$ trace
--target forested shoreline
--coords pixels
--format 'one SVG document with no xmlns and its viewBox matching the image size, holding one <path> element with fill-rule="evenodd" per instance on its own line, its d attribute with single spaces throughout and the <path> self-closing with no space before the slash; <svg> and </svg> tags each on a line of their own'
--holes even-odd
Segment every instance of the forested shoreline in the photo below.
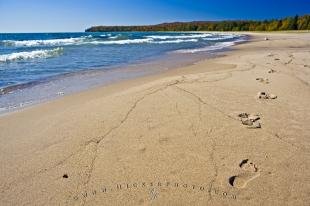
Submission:
<svg viewBox="0 0 310 206">
<path fill-rule="evenodd" d="M 305 15 L 301 16 L 295 15 L 297 16 L 278 19 L 266 20 L 262 21 L 244 20 L 220 21 L 204 21 L 182 22 L 165 23 L 154 25 L 130 26 L 94 26 L 89 28 L 84 31 L 89 32 L 120 32 L 139 31 L 143 32 L 152 31 L 274 31 L 297 30 L 310 30 L 310 15 Z"/>
</svg>

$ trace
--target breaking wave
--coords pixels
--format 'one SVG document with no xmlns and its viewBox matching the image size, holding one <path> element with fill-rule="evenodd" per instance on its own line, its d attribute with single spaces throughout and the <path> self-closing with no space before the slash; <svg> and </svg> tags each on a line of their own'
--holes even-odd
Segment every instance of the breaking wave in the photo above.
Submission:
<svg viewBox="0 0 310 206">
<path fill-rule="evenodd" d="M 218 36 L 203 38 L 203 40 L 216 41 L 221 40 L 225 40 L 232 39 L 238 37 L 242 37 L 239 35 L 220 35 Z"/>
<path fill-rule="evenodd" d="M 40 40 L 3 40 L 2 43 L 3 44 L 6 46 L 23 47 L 28 47 L 47 46 L 58 46 L 63 45 L 61 46 L 67 45 L 78 44 L 82 42 L 85 37 L 80 37 L 82 38 L 76 38 L 58 39 Z"/>
<path fill-rule="evenodd" d="M 148 38 L 164 40 L 169 39 L 185 39 L 202 38 L 212 36 L 212 34 L 208 33 L 203 33 L 201 34 L 192 34 L 176 35 L 153 35 L 145 36 Z"/>
<path fill-rule="evenodd" d="M 211 41 L 232 39 L 241 35 L 229 34 L 223 34 L 201 33 L 195 33 L 197 34 L 161 35 L 152 35 L 142 36 L 142 38 L 133 39 L 127 38 L 122 38 L 120 34 L 115 35 L 107 34 L 102 34 L 98 36 L 93 36 L 91 35 L 74 38 L 54 39 L 42 40 L 6 40 L 0 41 L 0 45 L 15 47 L 33 47 L 56 46 L 81 45 L 92 44 L 96 45 L 101 44 L 105 45 L 122 44 L 138 44 L 145 43 L 166 44 L 188 42 L 196 42 L 200 40 L 207 40 Z"/>
<path fill-rule="evenodd" d="M 169 43 L 169 44 L 173 43 L 177 43 L 190 42 L 198 42 L 198 39 L 178 39 L 174 40 L 160 41 L 155 41 L 152 43 L 163 44 Z"/>
<path fill-rule="evenodd" d="M 152 39 L 148 38 L 146 39 L 134 39 L 118 40 L 102 41 L 93 41 L 88 43 L 91 44 L 108 44 L 106 45 L 113 44 L 132 44 L 147 43 L 151 43 L 152 41 Z"/>
<path fill-rule="evenodd" d="M 63 53 L 63 49 L 62 47 L 58 47 L 58 48 L 47 50 L 38 50 L 27 52 L 19 52 L 8 54 L 0 55 L 0 62 L 4 63 L 7 62 L 7 63 L 10 62 L 24 60 L 40 58 L 49 58 L 57 56 L 62 54 Z"/>
<path fill-rule="evenodd" d="M 218 50 L 235 45 L 236 43 L 244 41 L 245 40 L 237 40 L 239 41 L 222 42 L 215 43 L 214 45 L 209 46 L 201 48 L 193 49 L 185 49 L 174 51 L 177 53 L 193 53 L 204 52 Z"/>
</svg>

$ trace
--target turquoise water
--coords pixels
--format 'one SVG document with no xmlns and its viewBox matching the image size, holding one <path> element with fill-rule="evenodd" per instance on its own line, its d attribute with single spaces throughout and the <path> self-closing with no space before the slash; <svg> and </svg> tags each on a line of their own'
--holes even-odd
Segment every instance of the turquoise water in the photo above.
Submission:
<svg viewBox="0 0 310 206">
<path fill-rule="evenodd" d="M 95 69 L 106 69 L 137 62 L 147 58 L 159 56 L 165 53 L 174 51 L 187 52 L 197 52 L 212 49 L 222 48 L 241 38 L 239 35 L 203 33 L 157 33 L 151 32 L 147 33 L 143 32 L 113 33 L 86 33 L 51 33 L 17 34 L 0 34 L 0 88 L 39 80 L 61 74 L 79 71 Z"/>
<path fill-rule="evenodd" d="M 174 67 L 193 62 L 222 50 L 240 41 L 244 41 L 247 37 L 241 35 L 222 33 L 145 32 L 101 33 L 54 33 L 0 34 L 0 113 L 4 113 L 24 106 L 46 101 L 63 95 L 72 93 L 122 80 L 159 72 Z"/>
</svg>

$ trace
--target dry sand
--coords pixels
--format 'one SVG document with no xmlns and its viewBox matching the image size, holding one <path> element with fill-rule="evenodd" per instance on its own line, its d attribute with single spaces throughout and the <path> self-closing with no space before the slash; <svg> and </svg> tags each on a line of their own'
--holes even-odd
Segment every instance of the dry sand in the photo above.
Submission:
<svg viewBox="0 0 310 206">
<path fill-rule="evenodd" d="M 254 35 L 251 42 L 233 47 L 234 51 L 226 52 L 225 56 L 207 60 L 185 68 L 178 69 L 162 74 L 119 83 L 69 96 L 4 116 L 0 118 L 0 205 L 200 205 L 310 205 L 310 33 L 263 33 Z M 270 40 L 264 41 L 266 35 Z"/>
</svg>

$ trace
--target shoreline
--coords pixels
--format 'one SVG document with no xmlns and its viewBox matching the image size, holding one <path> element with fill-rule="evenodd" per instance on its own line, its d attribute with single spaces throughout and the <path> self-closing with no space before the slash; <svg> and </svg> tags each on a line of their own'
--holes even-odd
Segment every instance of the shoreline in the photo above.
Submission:
<svg viewBox="0 0 310 206">
<path fill-rule="evenodd" d="M 58 95 L 42 100 L 44 101 L 32 102 L 27 105 L 27 102 L 23 103 L 24 105 L 20 107 L 13 107 L 13 109 L 3 110 L 5 112 L 0 112 L 0 117 L 8 115 L 41 105 L 42 104 L 47 104 L 54 101 L 60 100 L 63 98 L 90 92 L 100 89 L 105 89 L 105 87 L 111 88 L 115 87 L 116 88 L 124 86 L 122 89 L 125 89 L 127 84 L 136 86 L 135 82 L 139 82 L 137 85 L 145 83 L 148 81 L 152 81 L 157 80 L 166 76 L 169 77 L 182 74 L 177 72 L 182 69 L 185 74 L 192 71 L 186 71 L 188 67 L 192 67 L 197 64 L 207 61 L 211 59 L 218 58 L 222 56 L 227 52 L 232 50 L 232 48 L 226 48 L 222 51 L 219 51 L 215 54 L 209 54 L 206 56 L 202 57 L 202 59 L 196 61 L 192 61 L 188 63 L 184 63 L 182 66 L 178 66 L 173 68 L 169 68 L 159 71 L 155 70 L 151 72 L 143 74 L 143 75 L 130 78 L 122 79 L 115 80 L 111 82 L 99 84 L 89 88 L 83 89 L 79 91 L 75 91 L 70 93 Z M 89 75 L 93 75 L 97 73 L 103 74 L 110 71 L 110 69 L 105 71 L 98 69 L 99 70 L 85 71 L 81 71 L 74 73 L 63 74 L 58 77 L 52 77 L 42 81 L 28 83 L 27 82 L 25 88 L 24 85 L 25 84 L 13 86 L 18 88 L 13 91 L 19 90 L 20 85 L 21 87 L 23 89 L 27 89 L 32 87 L 39 86 L 42 84 L 64 79 L 68 76 L 70 77 L 83 75 L 84 74 Z M 130 67 L 116 68 L 116 70 L 121 72 L 122 69 L 131 69 L 135 67 L 135 65 L 130 65 Z M 144 67 L 138 64 L 138 66 L 140 69 Z M 10 89 L 9 87 L 4 89 Z M 148 64 L 149 62 L 144 63 Z M 10 90 L 7 92 L 11 92 Z"/>
<path fill-rule="evenodd" d="M 140 78 L 144 76 L 151 76 L 160 73 L 189 66 L 201 61 L 213 58 L 222 54 L 230 50 L 232 46 L 225 46 L 222 48 L 203 52 L 191 53 L 187 53 L 167 52 L 156 57 L 152 57 L 129 64 L 110 67 L 112 68 L 97 68 L 61 74 L 49 77 L 35 81 L 1 88 L 0 93 L 0 98 L 2 97 L 0 104 L 0 116 L 12 113 L 10 112 L 20 111 L 29 107 L 55 100 L 65 96 L 98 88 L 126 80 Z M 250 39 L 249 35 L 243 36 L 243 38 L 236 42 L 232 41 L 234 45 L 245 43 Z M 37 97 L 31 95 L 38 93 Z M 80 85 L 81 81 L 87 82 Z M 56 86 L 60 88 L 55 88 Z"/>
<path fill-rule="evenodd" d="M 224 52 L 222 56 L 201 61 L 188 66 L 170 70 L 157 74 L 122 81 L 117 83 L 80 92 L 5 115 L 0 117 L 0 163 L 2 167 L 0 178 L 0 205 L 36 204 L 40 205 L 130 205 L 233 205 L 309 205 L 310 144 L 309 135 L 310 110 L 309 106 L 310 96 L 309 90 L 310 76 L 310 33 L 269 33 L 255 34 L 251 40 L 243 44 L 232 46 L 232 50 Z M 270 40 L 264 41 L 266 35 Z"/>
</svg>

